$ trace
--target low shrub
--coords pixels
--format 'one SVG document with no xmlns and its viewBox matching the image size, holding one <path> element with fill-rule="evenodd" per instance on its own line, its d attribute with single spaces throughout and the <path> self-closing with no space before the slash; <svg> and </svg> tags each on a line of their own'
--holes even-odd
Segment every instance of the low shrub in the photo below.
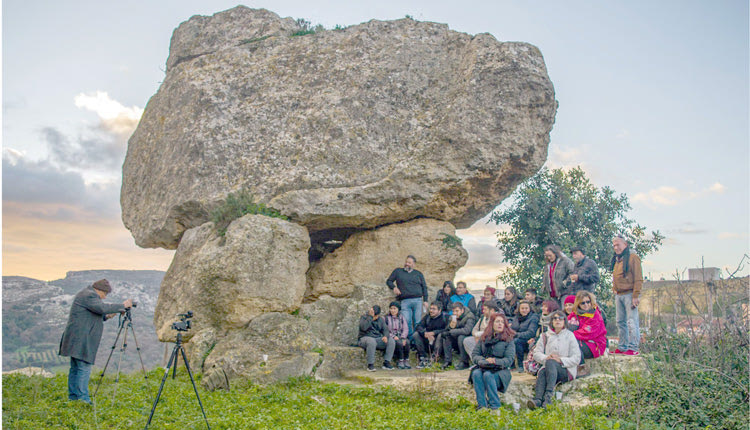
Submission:
<svg viewBox="0 0 750 430">
<path fill-rule="evenodd" d="M 275 209 L 267 206 L 263 203 L 259 203 L 255 202 L 254 198 L 248 191 L 241 191 L 237 193 L 230 193 L 223 204 L 215 209 L 211 213 L 211 218 L 214 223 L 219 235 L 224 236 L 230 223 L 236 219 L 248 214 L 258 214 L 281 219 L 288 220 L 288 218 Z"/>
</svg>

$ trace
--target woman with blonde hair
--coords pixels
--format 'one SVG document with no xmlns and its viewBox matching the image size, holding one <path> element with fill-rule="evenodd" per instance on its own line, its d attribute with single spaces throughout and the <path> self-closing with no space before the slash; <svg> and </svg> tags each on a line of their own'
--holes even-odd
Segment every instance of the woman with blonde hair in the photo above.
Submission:
<svg viewBox="0 0 750 430">
<path fill-rule="evenodd" d="M 581 290 L 576 295 L 573 311 L 569 317 L 575 315 L 579 324 L 577 329 L 573 331 L 573 333 L 578 342 L 582 357 L 580 364 L 584 364 L 584 359 L 596 358 L 604 354 L 607 348 L 607 330 L 600 311 L 597 305 L 595 295 L 587 290 Z"/>
</svg>

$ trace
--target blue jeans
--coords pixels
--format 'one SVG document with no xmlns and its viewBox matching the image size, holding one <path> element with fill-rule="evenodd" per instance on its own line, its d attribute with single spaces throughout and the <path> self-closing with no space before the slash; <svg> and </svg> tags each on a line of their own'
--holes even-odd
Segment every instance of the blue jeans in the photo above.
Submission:
<svg viewBox="0 0 750 430">
<path fill-rule="evenodd" d="M 89 396 L 88 384 L 92 367 L 90 363 L 71 357 L 70 360 L 70 369 L 68 377 L 68 396 L 69 400 L 82 400 L 88 403 L 92 402 Z"/>
<path fill-rule="evenodd" d="M 416 326 L 420 321 L 422 317 L 423 306 L 422 297 L 418 298 L 410 298 L 401 300 L 401 310 L 408 324 L 409 334 L 409 338 L 413 334 Z"/>
<path fill-rule="evenodd" d="M 479 368 L 475 368 L 472 372 L 471 376 L 476 396 L 478 408 L 486 408 L 489 401 L 489 409 L 498 409 L 501 404 L 498 391 L 498 387 L 501 383 L 500 381 L 499 372 L 495 372 Z"/>
<path fill-rule="evenodd" d="M 632 306 L 632 293 L 618 294 L 615 296 L 616 312 L 616 317 L 619 335 L 619 342 L 618 349 L 624 352 L 628 350 L 639 351 L 640 332 L 639 327 L 639 319 L 638 308 Z"/>
</svg>

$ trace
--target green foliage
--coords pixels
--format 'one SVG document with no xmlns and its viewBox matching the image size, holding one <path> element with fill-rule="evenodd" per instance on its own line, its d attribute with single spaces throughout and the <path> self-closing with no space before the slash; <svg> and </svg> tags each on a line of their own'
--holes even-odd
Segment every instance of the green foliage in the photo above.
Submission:
<svg viewBox="0 0 750 430">
<path fill-rule="evenodd" d="M 599 265 L 602 274 L 597 296 L 606 302 L 611 289 L 606 272 L 613 254 L 611 240 L 618 233 L 625 234 L 636 253 L 642 258 L 657 249 L 664 238 L 658 231 L 647 233 L 645 228 L 625 216 L 631 207 L 625 194 L 617 194 L 609 187 L 598 188 L 591 183 L 581 168 L 565 171 L 561 169 L 549 170 L 545 168 L 519 186 L 512 196 L 510 205 L 493 213 L 490 221 L 510 227 L 498 233 L 498 247 L 502 251 L 505 261 L 512 266 L 500 276 L 506 286 L 515 286 L 520 292 L 530 288 L 539 289 L 542 284 L 544 261 L 543 248 L 551 243 L 559 246 L 567 254 L 571 247 L 578 246 Z"/>
<path fill-rule="evenodd" d="M 748 406 L 748 389 L 750 382 L 748 363 L 748 333 L 746 327 L 739 325 L 726 325 L 718 336 L 712 339 L 704 338 L 692 338 L 685 334 L 677 334 L 663 328 L 656 329 L 643 346 L 644 355 L 648 368 L 648 373 L 624 375 L 617 385 L 605 388 L 609 414 L 622 417 L 634 417 L 638 420 L 652 421 L 669 427 L 688 428 L 711 428 L 734 429 L 746 428 L 750 418 L 750 410 Z"/>
<path fill-rule="evenodd" d="M 306 35 L 324 31 L 326 29 L 321 25 L 319 24 L 315 26 L 312 25 L 310 21 L 300 18 L 295 21 L 300 29 L 289 36 L 293 37 Z"/>
<path fill-rule="evenodd" d="M 267 206 L 263 203 L 256 203 L 253 196 L 248 191 L 243 191 L 236 193 L 230 193 L 223 204 L 212 211 L 211 218 L 218 232 L 221 236 L 225 235 L 227 228 L 232 221 L 248 214 L 256 214 L 288 220 L 288 218 L 275 209 Z"/>
<path fill-rule="evenodd" d="M 446 233 L 440 233 L 443 237 L 442 241 L 442 245 L 447 248 L 455 248 L 462 245 L 462 239 L 457 236 L 448 234 Z"/>
<path fill-rule="evenodd" d="M 508 406 L 504 406 L 495 414 L 474 411 L 474 402 L 464 399 L 446 399 L 442 396 L 422 397 L 388 388 L 325 384 L 308 377 L 291 379 L 287 382 L 268 386 L 258 386 L 248 383 L 236 383 L 230 391 L 207 392 L 197 386 L 212 429 L 264 429 L 273 428 L 296 429 L 388 429 L 397 428 L 432 429 L 537 429 L 566 428 L 597 429 L 636 428 L 632 423 L 605 417 L 606 411 L 600 407 L 586 407 L 575 410 L 565 406 L 554 406 L 544 410 L 515 412 Z M 3 428 L 11 429 L 72 428 L 127 429 L 144 427 L 164 371 L 151 371 L 146 381 L 139 373 L 121 376 L 113 402 L 114 379 L 107 376 L 103 382 L 94 407 L 82 403 L 68 401 L 66 375 L 58 375 L 51 379 L 13 375 L 3 376 Z M 205 428 L 192 386 L 183 369 L 178 369 L 176 380 L 168 378 L 152 422 L 152 429 L 198 429 Z"/>
</svg>

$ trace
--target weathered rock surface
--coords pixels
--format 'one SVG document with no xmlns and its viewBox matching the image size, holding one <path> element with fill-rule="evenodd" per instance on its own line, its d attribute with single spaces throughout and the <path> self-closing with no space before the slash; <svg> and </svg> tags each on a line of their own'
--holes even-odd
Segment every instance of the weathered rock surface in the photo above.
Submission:
<svg viewBox="0 0 750 430">
<path fill-rule="evenodd" d="M 409 255 L 414 255 L 418 259 L 417 268 L 424 274 L 428 285 L 440 287 L 445 280 L 453 280 L 457 271 L 467 262 L 468 254 L 455 240 L 455 227 L 447 222 L 430 219 L 418 219 L 409 222 L 394 224 L 353 234 L 341 246 L 321 260 L 312 264 L 308 272 L 308 297 L 318 297 L 325 294 L 335 297 L 349 296 L 357 285 L 385 285 L 386 280 L 394 268 L 403 266 L 405 258 Z"/>
<path fill-rule="evenodd" d="M 155 325 L 161 341 L 174 339 L 175 333 L 170 327 L 176 319 L 175 314 L 191 310 L 195 313 L 193 333 L 213 327 L 220 336 L 227 330 L 243 328 L 255 317 L 268 312 L 291 312 L 300 307 L 306 286 L 305 274 L 308 268 L 309 235 L 304 227 L 284 220 L 258 215 L 247 215 L 232 222 L 229 226 L 224 237 L 220 237 L 211 222 L 187 231 L 162 282 L 155 314 Z"/>
<path fill-rule="evenodd" d="M 204 362 L 203 369 L 205 375 L 201 383 L 206 389 L 229 388 L 232 380 L 245 379 L 257 383 L 268 383 L 295 377 L 313 374 L 314 368 L 320 363 L 321 354 L 312 351 L 318 347 L 318 342 L 310 330 L 310 326 L 305 319 L 282 313 L 271 312 L 254 319 L 245 330 L 233 330 L 225 337 L 219 339 Z"/>
<path fill-rule="evenodd" d="M 532 45 L 515 42 L 499 43 L 491 34 L 470 35 L 449 30 L 448 25 L 410 20 L 372 21 L 341 30 L 291 37 L 292 22 L 267 11 L 240 7 L 208 17 L 193 17 L 174 31 L 166 75 L 158 92 L 152 97 L 130 142 L 124 166 L 121 198 L 123 220 L 139 246 L 175 249 L 184 231 L 207 222 L 209 211 L 230 193 L 244 188 L 313 232 L 337 229 L 364 229 L 423 216 L 448 221 L 460 228 L 467 227 L 490 211 L 524 179 L 537 171 L 544 161 L 557 105 L 541 52 Z"/>
</svg>

